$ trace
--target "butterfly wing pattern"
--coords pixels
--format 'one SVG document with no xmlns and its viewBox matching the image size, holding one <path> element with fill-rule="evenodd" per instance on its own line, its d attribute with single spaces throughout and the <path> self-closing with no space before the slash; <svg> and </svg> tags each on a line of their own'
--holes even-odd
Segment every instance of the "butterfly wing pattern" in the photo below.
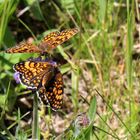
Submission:
<svg viewBox="0 0 140 140">
<path fill-rule="evenodd" d="M 53 110 L 57 110 L 61 108 L 62 104 L 63 94 L 63 78 L 61 73 L 59 72 L 61 71 L 57 71 L 56 73 L 55 71 L 55 74 L 48 84 L 48 86 L 40 88 L 38 92 L 38 94 L 42 102 L 46 105 L 50 105 L 50 106 Z"/>
<path fill-rule="evenodd" d="M 43 40 L 42 39 L 41 43 L 46 42 L 48 42 L 54 40 L 59 34 L 59 32 L 57 31 L 53 32 L 52 32 L 45 36 Z"/>
<path fill-rule="evenodd" d="M 38 46 L 34 45 L 30 43 L 25 42 L 21 42 L 20 44 L 14 47 L 10 48 L 4 51 L 7 53 L 42 53 L 40 54 L 48 52 L 69 39 L 77 33 L 78 33 L 79 30 L 76 28 L 72 28 L 74 29 L 68 29 L 63 31 L 59 33 L 60 32 L 52 32 L 45 37 Z"/>
<path fill-rule="evenodd" d="M 7 53 L 40 53 L 40 49 L 36 46 L 30 43 L 25 42 L 21 42 L 20 44 L 14 47 L 10 48 L 4 51 Z"/>
<path fill-rule="evenodd" d="M 52 32 L 52 34 L 46 36 L 42 41 L 40 45 L 40 48 L 43 49 L 48 49 L 45 51 L 50 50 L 51 50 L 55 48 L 59 45 L 70 39 L 70 38 L 79 32 L 78 28 L 72 28 L 74 29 L 69 29 L 63 30 L 63 31 L 59 33 L 60 32 Z M 48 47 L 46 48 L 43 47 L 46 45 L 44 45 L 46 42 Z"/>
<path fill-rule="evenodd" d="M 56 66 L 56 63 L 44 61 L 37 61 L 31 60 L 33 61 L 29 60 L 31 61 L 25 61 L 15 64 L 13 68 L 15 71 L 19 73 L 19 78 L 21 83 L 29 88 L 33 89 L 37 89 L 42 86 L 43 86 L 49 82 L 49 81 L 52 77 L 54 73 L 54 70 Z"/>
<path fill-rule="evenodd" d="M 60 109 L 62 104 L 63 88 L 63 79 L 62 75 L 58 69 L 57 66 L 56 62 L 52 61 L 44 60 L 30 59 L 27 61 L 25 61 L 15 64 L 13 68 L 14 68 L 15 71 L 19 73 L 19 79 L 22 84 L 26 86 L 30 89 L 34 89 L 37 90 L 42 101 L 45 105 L 49 104 L 52 108 L 54 110 Z"/>
</svg>

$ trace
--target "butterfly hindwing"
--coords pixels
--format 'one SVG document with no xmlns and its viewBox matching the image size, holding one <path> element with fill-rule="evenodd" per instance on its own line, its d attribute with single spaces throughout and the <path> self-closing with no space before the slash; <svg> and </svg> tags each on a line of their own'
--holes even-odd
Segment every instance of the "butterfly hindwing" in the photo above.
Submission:
<svg viewBox="0 0 140 140">
<path fill-rule="evenodd" d="M 58 70 L 54 75 L 52 79 L 51 79 L 46 87 L 44 87 L 40 88 L 38 92 L 39 94 L 39 96 L 41 100 L 44 104 L 48 104 L 49 102 L 49 104 L 52 108 L 53 110 L 57 110 L 61 108 L 62 104 L 63 92 L 63 80 L 62 75 Z"/>
</svg>

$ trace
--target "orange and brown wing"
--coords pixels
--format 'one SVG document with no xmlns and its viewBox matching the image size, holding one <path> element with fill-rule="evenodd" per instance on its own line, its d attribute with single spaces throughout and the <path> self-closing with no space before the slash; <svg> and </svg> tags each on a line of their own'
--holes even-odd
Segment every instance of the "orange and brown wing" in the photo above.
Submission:
<svg viewBox="0 0 140 140">
<path fill-rule="evenodd" d="M 74 29 L 67 29 L 61 32 L 60 32 L 58 36 L 54 38 L 55 39 L 49 42 L 48 41 L 48 45 L 52 48 L 55 48 L 59 45 L 70 39 L 70 38 L 79 32 L 80 31 L 76 28 L 72 28 Z"/>
<path fill-rule="evenodd" d="M 14 47 L 10 48 L 4 51 L 7 53 L 41 53 L 41 50 L 36 46 L 30 43 L 25 42 L 21 42 L 20 44 Z"/>
<path fill-rule="evenodd" d="M 59 45 L 63 43 L 69 39 L 77 33 L 80 31 L 76 28 L 72 28 L 74 29 L 67 29 L 59 33 L 60 32 L 53 32 L 46 36 L 42 42 L 41 43 L 39 47 L 39 48 L 43 49 L 47 50 L 47 51 L 55 48 Z M 45 48 L 46 46 L 46 49 Z"/>
<path fill-rule="evenodd" d="M 46 36 L 44 38 L 38 46 L 41 51 L 42 49 L 42 53 L 46 52 L 50 52 L 51 48 L 49 44 L 51 42 L 54 40 L 55 40 L 55 39 L 59 34 L 59 32 L 55 31 L 57 32 L 52 32 L 50 33 Z"/>
<path fill-rule="evenodd" d="M 54 77 L 50 80 L 47 86 L 45 87 L 40 88 L 38 92 L 39 94 L 39 96 L 42 102 L 46 105 L 48 105 L 49 104 L 52 108 L 53 110 L 57 110 L 61 108 L 62 104 L 63 96 L 63 79 L 62 75 L 58 70 L 57 73 L 55 73 Z"/>
<path fill-rule="evenodd" d="M 15 71 L 19 73 L 19 79 L 22 84 L 27 86 L 27 87 L 32 89 L 34 88 L 38 88 L 45 85 L 45 84 L 49 82 L 49 81 L 52 77 L 53 75 L 54 67 L 51 63 L 47 62 L 43 62 L 27 61 L 23 61 L 25 62 L 21 62 L 14 65 L 14 67 L 13 67 Z"/>
<path fill-rule="evenodd" d="M 56 32 L 52 32 L 45 36 L 41 43 L 45 42 L 49 42 L 54 40 L 59 34 L 59 32 L 57 30 Z"/>
</svg>

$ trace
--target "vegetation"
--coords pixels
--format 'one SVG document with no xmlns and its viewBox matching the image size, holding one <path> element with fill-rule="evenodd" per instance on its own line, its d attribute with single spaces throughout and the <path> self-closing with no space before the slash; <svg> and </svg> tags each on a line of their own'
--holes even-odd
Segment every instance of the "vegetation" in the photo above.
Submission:
<svg viewBox="0 0 140 140">
<path fill-rule="evenodd" d="M 92 139 L 103 140 L 124 139 L 135 140 L 140 139 L 140 122 L 139 118 L 140 106 L 140 65 L 139 61 L 140 47 L 140 27 L 139 0 L 84 0 L 47 0 L 49 1 L 41 0 L 1 0 L 0 3 L 0 87 L 0 139 L 18 139 L 25 140 L 30 138 L 43 139 L 92 140 Z M 24 40 L 39 42 L 44 36 L 50 32 L 59 30 L 68 29 L 75 27 L 79 28 L 80 32 L 65 43 L 53 50 L 52 59 L 59 64 L 59 68 L 63 74 L 64 86 L 64 93 L 62 110 L 54 111 L 47 107 L 43 107 L 37 100 L 36 93 L 33 93 L 22 85 L 16 83 L 13 77 L 14 74 L 13 65 L 21 61 L 25 61 L 31 57 L 37 58 L 38 54 L 10 54 L 3 52 L 8 48 L 12 47 L 20 42 Z"/>
</svg>

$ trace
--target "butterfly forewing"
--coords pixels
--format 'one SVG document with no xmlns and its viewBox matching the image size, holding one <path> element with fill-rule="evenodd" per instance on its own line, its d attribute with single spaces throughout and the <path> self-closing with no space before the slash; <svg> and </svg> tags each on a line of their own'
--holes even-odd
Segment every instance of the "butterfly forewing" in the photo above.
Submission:
<svg viewBox="0 0 140 140">
<path fill-rule="evenodd" d="M 51 78 L 53 75 L 54 67 L 55 66 L 51 64 L 53 63 L 45 62 L 27 61 L 23 61 L 25 62 L 21 62 L 14 65 L 14 70 L 17 72 L 19 72 L 19 76 L 21 83 L 25 85 L 29 88 L 38 88 L 45 85 Z"/>
<path fill-rule="evenodd" d="M 52 78 L 46 87 L 44 87 L 40 88 L 38 92 L 39 94 L 39 96 L 41 100 L 44 104 L 48 104 L 49 102 L 49 104 L 52 108 L 54 110 L 60 109 L 62 105 L 63 91 L 63 80 L 62 75 L 58 70 L 57 73 L 56 72 L 53 78 Z"/>
<path fill-rule="evenodd" d="M 55 39 L 59 34 L 59 32 L 57 30 L 56 32 L 52 32 L 45 36 L 41 43 L 45 42 L 49 42 Z"/>
<path fill-rule="evenodd" d="M 55 48 L 59 45 L 63 43 L 69 39 L 77 33 L 79 32 L 78 28 L 74 28 L 72 29 L 67 29 L 59 33 L 53 38 L 50 40 L 45 40 L 44 38 L 44 42 L 46 42 L 49 48 L 50 46 L 50 49 L 54 49 Z"/>
<path fill-rule="evenodd" d="M 30 43 L 25 42 L 21 42 L 20 44 L 14 47 L 10 48 L 4 51 L 7 53 L 41 53 L 41 50 L 36 46 Z"/>
</svg>

